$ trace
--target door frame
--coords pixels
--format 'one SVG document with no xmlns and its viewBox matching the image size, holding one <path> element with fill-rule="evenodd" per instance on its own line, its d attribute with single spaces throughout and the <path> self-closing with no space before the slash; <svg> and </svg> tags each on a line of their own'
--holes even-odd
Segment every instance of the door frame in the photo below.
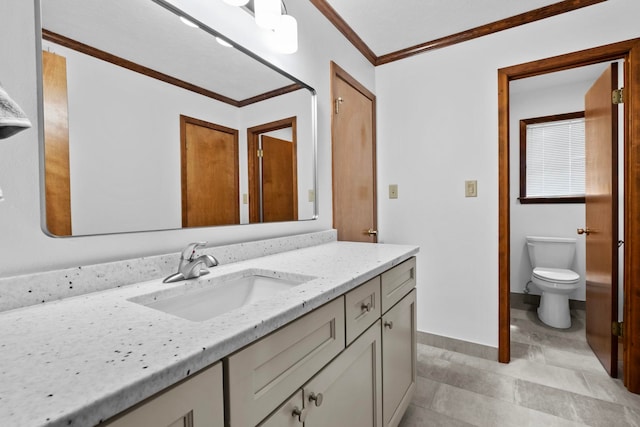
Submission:
<svg viewBox="0 0 640 427">
<path fill-rule="evenodd" d="M 261 134 L 291 127 L 292 129 L 292 135 L 294 174 L 293 181 L 297 189 L 297 117 L 293 116 L 279 120 L 255 126 L 247 129 L 248 184 L 249 223 L 260 223 L 260 212 L 258 200 L 259 188 L 260 183 L 257 178 L 259 169 L 258 165 L 257 156 L 251 155 L 251 153 L 256 153 L 259 146 L 259 138 Z M 295 220 L 298 220 L 298 194 L 296 190 L 294 193 L 294 212 Z"/>
<path fill-rule="evenodd" d="M 625 334 L 623 338 L 623 351 L 624 383 L 628 390 L 640 394 L 640 263 L 633 264 L 633 259 L 640 259 L 640 204 L 631 202 L 635 195 L 640 195 L 640 38 L 639 38 L 498 69 L 498 189 L 499 195 L 498 238 L 499 242 L 498 261 L 499 274 L 498 357 L 499 362 L 508 363 L 510 359 L 510 259 L 509 130 L 509 82 L 515 80 L 593 64 L 624 59 L 624 83 L 625 89 L 624 128 L 624 239 L 625 243 L 624 260 L 624 299 L 623 317 L 625 324 Z"/>
<path fill-rule="evenodd" d="M 334 152 L 333 147 L 336 143 L 335 126 L 334 122 L 335 118 L 335 107 L 337 99 L 336 92 L 337 79 L 341 79 L 363 95 L 371 101 L 372 111 L 372 147 L 373 203 L 373 223 L 371 226 L 378 231 L 377 214 L 377 140 L 376 97 L 374 93 L 369 90 L 335 62 L 331 61 L 330 65 L 331 97 L 331 137 L 332 149 L 331 153 L 332 177 L 332 224 L 335 229 L 336 205 L 335 197 L 336 191 L 336 187 L 341 184 L 335 182 L 335 171 Z M 373 242 L 377 244 L 378 238 L 378 233 L 373 236 Z"/>
</svg>

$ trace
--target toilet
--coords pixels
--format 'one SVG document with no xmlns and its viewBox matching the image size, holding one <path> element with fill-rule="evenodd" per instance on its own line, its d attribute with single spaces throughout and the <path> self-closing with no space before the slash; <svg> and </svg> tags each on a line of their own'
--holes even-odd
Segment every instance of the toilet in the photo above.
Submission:
<svg viewBox="0 0 640 427">
<path fill-rule="evenodd" d="M 565 329 L 571 326 L 568 295 L 579 287 L 580 275 L 569 269 L 573 264 L 576 248 L 576 238 L 526 236 L 529 257 L 533 268 L 531 280 L 542 292 L 540 304 L 537 310 L 539 319 L 544 323 L 552 327 Z"/>
</svg>

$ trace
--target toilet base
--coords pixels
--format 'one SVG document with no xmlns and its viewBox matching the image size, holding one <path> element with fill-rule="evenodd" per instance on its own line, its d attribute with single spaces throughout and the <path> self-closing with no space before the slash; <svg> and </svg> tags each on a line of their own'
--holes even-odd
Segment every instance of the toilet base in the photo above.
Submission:
<svg viewBox="0 0 640 427">
<path fill-rule="evenodd" d="M 571 327 L 571 319 L 570 315 L 568 294 L 563 294 L 544 292 L 541 294 L 540 304 L 537 310 L 539 319 L 544 323 L 555 328 L 566 329 Z"/>
</svg>

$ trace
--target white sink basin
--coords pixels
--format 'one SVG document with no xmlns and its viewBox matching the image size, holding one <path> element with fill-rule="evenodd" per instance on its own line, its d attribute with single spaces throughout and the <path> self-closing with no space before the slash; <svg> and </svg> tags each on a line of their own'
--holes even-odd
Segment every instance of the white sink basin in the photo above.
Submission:
<svg viewBox="0 0 640 427">
<path fill-rule="evenodd" d="M 189 320 L 196 321 L 208 320 L 235 309 L 264 299 L 313 279 L 313 277 L 255 270 L 248 270 L 228 276 L 214 277 L 187 282 L 178 287 L 132 298 L 130 301 L 170 314 Z"/>
</svg>

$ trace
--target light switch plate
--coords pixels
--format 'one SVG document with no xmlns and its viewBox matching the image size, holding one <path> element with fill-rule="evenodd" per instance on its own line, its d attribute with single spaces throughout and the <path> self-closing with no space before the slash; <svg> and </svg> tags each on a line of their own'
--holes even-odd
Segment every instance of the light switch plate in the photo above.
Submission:
<svg viewBox="0 0 640 427">
<path fill-rule="evenodd" d="M 398 197 L 398 185 L 396 184 L 390 184 L 389 187 L 389 199 L 397 199 Z"/>
<path fill-rule="evenodd" d="M 315 202 L 315 191 L 313 189 L 309 189 L 308 192 L 308 201 L 311 202 Z"/>
<path fill-rule="evenodd" d="M 477 197 L 477 181 L 475 180 L 469 180 L 465 181 L 465 197 Z"/>
</svg>

